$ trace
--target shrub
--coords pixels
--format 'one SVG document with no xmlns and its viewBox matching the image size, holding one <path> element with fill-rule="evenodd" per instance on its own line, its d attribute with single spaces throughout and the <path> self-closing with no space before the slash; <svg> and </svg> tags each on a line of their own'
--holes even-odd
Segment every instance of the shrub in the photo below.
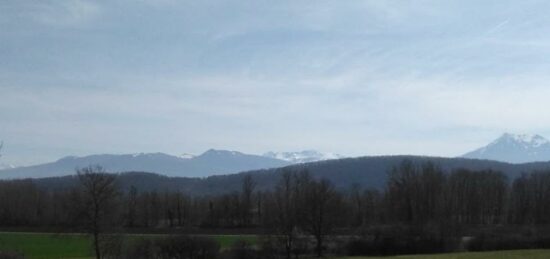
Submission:
<svg viewBox="0 0 550 259">
<path fill-rule="evenodd" d="M 360 238 L 351 239 L 343 244 L 345 247 L 337 250 L 344 251 L 348 255 L 354 256 L 367 255 L 389 255 L 412 254 L 421 254 L 438 253 L 454 251 L 458 246 L 458 239 L 449 237 L 443 237 L 432 232 L 425 231 L 421 229 L 398 227 L 387 227 L 378 229 Z"/>
<path fill-rule="evenodd" d="M 225 251 L 223 257 L 221 258 L 228 259 L 257 259 L 261 258 L 257 250 L 253 248 L 253 246 L 248 242 L 244 240 L 237 240 L 232 246 L 229 250 Z"/>
<path fill-rule="evenodd" d="M 259 246 L 258 251 L 260 258 L 265 259 L 282 258 L 286 258 L 286 254 L 285 245 L 286 239 L 280 236 L 263 236 L 259 242 Z M 311 238 L 304 236 L 295 236 L 293 240 L 293 244 L 292 249 L 290 252 L 292 257 L 299 258 L 304 255 L 311 251 Z"/>
<path fill-rule="evenodd" d="M 529 236 L 517 234 L 508 234 L 504 235 L 502 234 L 498 235 L 492 234 L 481 234 L 474 237 L 468 242 L 467 247 L 468 251 L 483 251 L 504 250 L 527 249 L 540 248 L 544 248 L 549 245 L 549 237 Z"/>
<path fill-rule="evenodd" d="M 179 236 L 172 237 L 157 240 L 156 244 L 158 247 L 160 258 L 170 258 L 193 259 L 208 259 L 215 258 L 219 255 L 220 246 L 218 242 L 210 238 L 201 237 Z"/>
<path fill-rule="evenodd" d="M 178 236 L 172 236 L 153 240 L 147 239 L 139 239 L 129 244 L 124 251 L 124 258 L 133 259 L 147 259 L 151 258 L 166 259 L 171 259 L 175 258 L 180 259 L 212 259 L 218 257 L 220 246 L 216 241 L 210 238 L 180 235 Z"/>
<path fill-rule="evenodd" d="M 121 258 L 123 253 L 122 250 L 124 241 L 124 237 L 120 235 L 102 235 L 99 240 L 100 242 L 100 249 L 102 250 L 102 254 L 104 258 Z"/>
<path fill-rule="evenodd" d="M 153 241 L 149 239 L 142 238 L 132 242 L 127 246 L 124 252 L 125 256 L 124 257 L 128 259 L 146 259 L 158 257 L 158 249 L 155 245 Z"/>
<path fill-rule="evenodd" d="M 267 259 L 271 259 L 278 258 L 278 256 L 283 254 L 283 252 L 281 248 L 277 243 L 277 242 L 274 237 L 268 236 L 264 236 L 262 239 L 261 237 L 259 251 L 261 258 Z"/>
<path fill-rule="evenodd" d="M 21 254 L 16 252 L 8 251 L 0 251 L 0 259 L 22 259 L 25 257 Z"/>
</svg>

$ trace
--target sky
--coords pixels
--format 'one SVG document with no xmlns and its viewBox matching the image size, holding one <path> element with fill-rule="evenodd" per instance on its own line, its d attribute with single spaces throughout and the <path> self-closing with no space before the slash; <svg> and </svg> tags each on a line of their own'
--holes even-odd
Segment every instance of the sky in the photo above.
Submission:
<svg viewBox="0 0 550 259">
<path fill-rule="evenodd" d="M 70 0 L 0 1 L 0 138 L 4 143 L 0 163 L 27 165 L 52 161 L 64 156 L 109 153 L 163 152 L 176 155 L 184 153 L 199 154 L 210 148 L 233 150 L 254 154 L 270 151 L 290 151 L 313 149 L 350 156 L 400 154 L 457 156 L 484 145 L 505 132 L 539 134 L 550 137 L 550 72 L 550 1 L 404 0 L 350 1 L 224 1 L 119 0 L 105 1 Z"/>
</svg>

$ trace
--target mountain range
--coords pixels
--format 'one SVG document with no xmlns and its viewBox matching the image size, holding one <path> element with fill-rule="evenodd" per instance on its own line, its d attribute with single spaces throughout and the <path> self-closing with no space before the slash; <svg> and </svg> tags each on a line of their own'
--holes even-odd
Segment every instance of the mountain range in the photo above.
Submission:
<svg viewBox="0 0 550 259">
<path fill-rule="evenodd" d="M 290 165 L 285 167 L 250 171 L 235 174 L 210 176 L 203 178 L 173 177 L 150 173 L 138 172 L 129 172 L 120 174 L 117 178 L 120 186 L 124 191 L 128 191 L 131 186 L 135 186 L 139 191 L 179 191 L 191 195 L 204 195 L 230 193 L 241 189 L 243 177 L 251 174 L 258 190 L 272 189 L 281 179 L 281 172 L 288 170 L 295 171 L 307 169 L 312 177 L 319 179 L 328 179 L 337 189 L 346 190 L 352 186 L 357 185 L 363 188 L 369 188 L 383 190 L 388 178 L 388 172 L 394 167 L 400 165 L 405 159 L 420 165 L 430 161 L 446 172 L 459 169 L 480 170 L 493 170 L 503 172 L 510 181 L 520 176 L 525 172 L 531 172 L 535 170 L 550 170 L 550 162 L 544 162 L 517 164 L 513 164 L 488 160 L 411 156 L 377 156 L 371 157 L 348 158 Z M 44 178 L 32 180 L 41 188 L 69 188 L 78 185 L 78 179 L 72 175 L 62 177 Z"/>
<path fill-rule="evenodd" d="M 515 134 L 506 133 L 501 136 L 486 146 L 480 148 L 465 154 L 461 157 L 468 158 L 491 160 L 513 163 L 524 163 L 542 161 L 550 161 L 550 141 L 539 135 Z"/>
<path fill-rule="evenodd" d="M 274 168 L 278 168 L 295 164 L 317 164 L 321 161 L 331 160 L 346 160 L 343 156 L 332 153 L 323 153 L 313 150 L 309 150 L 294 152 L 268 152 L 262 155 L 251 155 L 235 151 L 217 150 L 211 149 L 197 156 L 185 153 L 178 156 L 174 156 L 162 153 L 147 153 L 116 155 L 108 154 L 79 157 L 69 156 L 50 163 L 23 167 L 12 167 L 0 168 L 0 179 L 15 178 L 35 178 L 70 175 L 75 173 L 75 169 L 93 165 L 100 165 L 110 172 L 129 172 L 133 171 L 146 172 L 151 172 L 168 176 L 187 177 L 204 177 L 231 174 L 247 171 Z M 550 161 L 550 141 L 539 135 L 517 135 L 506 133 L 487 145 L 462 155 L 461 158 L 497 161 L 516 164 L 543 161 Z M 331 165 L 337 162 L 332 162 L 326 165 Z"/>
<path fill-rule="evenodd" d="M 58 176 L 70 175 L 75 173 L 75 169 L 85 167 L 91 165 L 101 165 L 106 171 L 113 172 L 142 171 L 147 172 L 153 172 L 169 176 L 198 177 L 204 177 L 212 175 L 229 174 L 247 170 L 279 167 L 291 164 L 285 161 L 261 156 L 245 154 L 234 151 L 217 150 L 211 149 L 198 156 L 174 156 L 162 153 L 146 153 L 115 155 L 111 154 L 95 155 L 80 157 L 69 156 L 50 163 L 24 167 L 20 167 L 0 170 L 0 178 L 34 178 Z"/>
<path fill-rule="evenodd" d="M 9 167 L 0 170 L 0 179 L 15 178 L 37 178 L 69 175 L 74 174 L 76 169 L 92 165 L 101 165 L 107 172 L 124 172 L 135 171 L 152 172 L 169 176 L 192 177 L 204 177 L 214 175 L 230 174 L 245 171 L 281 167 L 296 163 L 310 162 L 340 157 L 332 154 L 326 154 L 311 150 L 307 151 L 278 153 L 270 152 L 263 156 L 246 154 L 235 151 L 217 150 L 211 149 L 197 156 L 185 153 L 179 156 L 174 156 L 162 153 L 144 153 L 115 155 L 111 154 L 93 155 L 81 157 L 69 156 L 50 163 L 15 168 Z"/>
</svg>

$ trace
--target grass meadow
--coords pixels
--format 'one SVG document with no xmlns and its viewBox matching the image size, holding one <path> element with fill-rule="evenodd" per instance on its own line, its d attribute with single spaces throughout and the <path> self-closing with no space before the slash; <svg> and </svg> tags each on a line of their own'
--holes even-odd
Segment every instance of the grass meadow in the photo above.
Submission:
<svg viewBox="0 0 550 259">
<path fill-rule="evenodd" d="M 83 258 L 90 258 L 94 255 L 91 246 L 91 240 L 87 235 L 77 234 L 61 234 L 39 233 L 27 233 L 5 232 L 0 234 L 0 250 L 17 251 L 25 255 L 26 258 L 34 259 Z M 254 245 L 257 241 L 256 235 L 206 235 L 213 238 L 219 242 L 222 249 L 228 248 L 235 242 L 239 240 L 245 240 Z M 137 235 L 131 234 L 125 236 L 132 239 L 145 238 L 157 238 L 163 235 Z"/>
<path fill-rule="evenodd" d="M 93 258 L 90 239 L 88 236 L 79 234 L 59 234 L 37 233 L 9 233 L 5 232 L 0 234 L 0 250 L 5 250 L 18 251 L 24 254 L 26 258 L 35 259 L 82 258 Z M 457 253 L 432 255 L 419 255 L 384 257 L 339 257 L 330 259 L 389 259 L 393 258 L 398 259 L 499 259 L 545 259 L 550 258 L 550 250 L 516 250 L 514 251 L 480 252 Z M 230 247 L 235 241 L 244 239 L 253 244 L 257 242 L 256 236 L 250 235 L 241 236 L 239 235 L 210 235 L 219 242 L 222 249 Z M 156 238 L 162 235 L 126 235 L 130 238 Z"/>
</svg>

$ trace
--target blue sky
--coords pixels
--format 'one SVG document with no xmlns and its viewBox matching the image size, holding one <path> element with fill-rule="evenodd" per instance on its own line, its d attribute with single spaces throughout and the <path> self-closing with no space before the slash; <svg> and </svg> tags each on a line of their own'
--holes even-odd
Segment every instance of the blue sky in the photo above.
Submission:
<svg viewBox="0 0 550 259">
<path fill-rule="evenodd" d="M 226 1 L 117 0 L 109 1 L 41 1 L 0 1 L 0 137 L 5 144 L 1 163 L 24 165 L 54 160 L 62 156 L 108 153 L 163 152 L 173 154 L 200 153 L 209 148 L 237 150 L 248 153 L 313 149 L 350 155 L 408 154 L 456 156 L 485 144 L 504 132 L 535 133 L 550 136 L 549 70 L 550 66 L 550 2 L 544 1 Z"/>
</svg>

